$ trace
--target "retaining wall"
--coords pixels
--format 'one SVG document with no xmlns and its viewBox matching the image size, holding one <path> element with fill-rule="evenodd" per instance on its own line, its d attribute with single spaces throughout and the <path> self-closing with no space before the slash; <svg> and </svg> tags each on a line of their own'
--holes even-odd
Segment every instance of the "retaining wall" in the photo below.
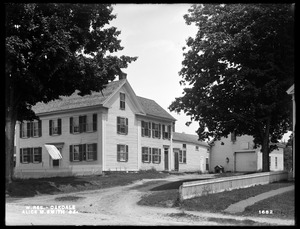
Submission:
<svg viewBox="0 0 300 229">
<path fill-rule="evenodd" d="M 267 172 L 236 176 L 213 179 L 201 181 L 184 182 L 179 188 L 180 200 L 191 199 L 189 198 L 197 197 L 213 193 L 216 193 L 235 189 L 244 188 L 261 184 L 265 184 L 272 183 L 277 181 L 288 180 L 288 172 L 284 171 L 277 171 L 275 172 Z"/>
</svg>

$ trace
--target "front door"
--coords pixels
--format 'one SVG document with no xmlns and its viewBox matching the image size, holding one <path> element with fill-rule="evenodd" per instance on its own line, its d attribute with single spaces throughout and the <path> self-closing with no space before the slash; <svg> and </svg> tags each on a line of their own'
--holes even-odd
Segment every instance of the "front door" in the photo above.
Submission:
<svg viewBox="0 0 300 229">
<path fill-rule="evenodd" d="M 175 159 L 174 163 L 175 161 L 174 165 L 174 169 L 175 171 L 179 171 L 179 154 L 177 150 L 175 151 L 174 152 L 174 161 Z"/>
<path fill-rule="evenodd" d="M 167 172 L 169 170 L 168 161 L 168 153 L 169 149 L 168 148 L 164 148 L 164 155 L 165 169 Z"/>
</svg>

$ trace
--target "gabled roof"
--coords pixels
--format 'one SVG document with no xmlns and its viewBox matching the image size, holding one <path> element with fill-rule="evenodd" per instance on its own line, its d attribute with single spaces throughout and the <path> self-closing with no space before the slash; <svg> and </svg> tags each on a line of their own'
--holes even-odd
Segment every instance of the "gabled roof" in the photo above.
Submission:
<svg viewBox="0 0 300 229">
<path fill-rule="evenodd" d="M 165 110 L 158 104 L 153 100 L 145 98 L 138 96 L 137 95 L 138 100 L 142 106 L 144 111 L 145 111 L 146 115 L 156 117 L 168 119 L 176 121 L 177 120 L 173 117 Z"/>
<path fill-rule="evenodd" d="M 186 142 L 195 144 L 204 146 L 209 147 L 208 143 L 207 143 L 203 141 L 198 140 L 198 135 L 187 134 L 183 133 L 174 132 L 173 135 L 173 140 L 175 141 Z"/>
<path fill-rule="evenodd" d="M 47 104 L 40 102 L 36 104 L 36 105 L 32 107 L 33 111 L 37 114 L 42 113 L 58 111 L 62 111 L 77 108 L 82 108 L 86 107 L 103 105 L 126 81 L 126 79 L 122 79 L 122 80 L 110 82 L 102 92 L 92 92 L 90 95 L 80 96 L 78 94 L 79 91 L 75 91 L 71 96 L 60 96 L 60 99 L 53 100 L 47 103 Z"/>
<path fill-rule="evenodd" d="M 71 109 L 92 107 L 95 106 L 103 106 L 105 107 L 112 96 L 126 83 L 128 89 L 133 97 L 134 102 L 135 101 L 140 113 L 145 114 L 154 117 L 162 118 L 176 121 L 172 116 L 153 100 L 140 97 L 136 96 L 130 85 L 126 79 L 121 80 L 115 81 L 110 82 L 102 92 L 93 92 L 89 95 L 81 96 L 77 95 L 79 91 L 75 91 L 71 96 L 60 96 L 60 99 L 52 100 L 46 104 L 41 102 L 32 107 L 33 111 L 37 114 L 66 111 Z"/>
</svg>

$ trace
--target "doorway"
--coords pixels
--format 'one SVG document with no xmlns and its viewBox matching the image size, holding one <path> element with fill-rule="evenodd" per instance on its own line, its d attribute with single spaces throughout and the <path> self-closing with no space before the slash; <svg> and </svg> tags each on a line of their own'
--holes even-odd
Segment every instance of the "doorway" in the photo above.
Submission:
<svg viewBox="0 0 300 229">
<path fill-rule="evenodd" d="M 174 169 L 175 171 L 179 171 L 179 154 L 178 150 L 175 150 L 174 153 Z"/>
<path fill-rule="evenodd" d="M 169 171 L 169 164 L 168 160 L 169 156 L 168 157 L 169 148 L 164 148 L 164 158 L 165 170 L 168 171 Z"/>
</svg>

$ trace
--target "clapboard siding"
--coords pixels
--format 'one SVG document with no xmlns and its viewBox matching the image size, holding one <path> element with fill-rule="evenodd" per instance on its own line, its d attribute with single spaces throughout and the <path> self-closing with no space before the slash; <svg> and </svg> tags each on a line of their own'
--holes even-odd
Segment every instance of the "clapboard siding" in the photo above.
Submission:
<svg viewBox="0 0 300 229">
<path fill-rule="evenodd" d="M 75 112 L 52 115 L 46 116 L 47 117 L 40 116 L 40 120 L 42 121 L 42 136 L 34 138 L 33 137 L 24 139 L 20 137 L 18 140 L 16 159 L 16 173 L 17 175 L 20 171 L 24 172 L 33 170 L 38 173 L 41 171 L 42 175 L 48 170 L 52 172 L 52 174 L 57 174 L 52 170 L 66 170 L 75 172 L 79 172 L 84 171 L 84 173 L 88 173 L 90 171 L 101 171 L 101 148 L 98 142 L 100 130 L 100 125 L 99 125 L 101 117 L 99 114 L 101 111 L 101 109 L 88 109 Z M 69 146 L 75 144 L 85 144 L 88 143 L 97 143 L 97 161 L 92 161 L 70 162 L 69 155 Z M 80 115 L 84 115 L 93 114 L 97 112 L 97 124 L 98 124 L 96 132 L 86 132 L 78 134 L 70 134 L 70 117 Z M 26 164 L 20 163 L 20 148 L 25 148 L 27 147 L 42 147 L 42 163 L 36 163 L 38 164 L 30 163 Z M 46 144 L 50 144 L 53 143 L 64 143 L 61 154 L 63 158 L 60 160 L 60 164 L 59 168 L 52 168 L 51 161 L 49 154 L 44 146 Z M 60 118 L 61 120 L 61 135 L 51 136 L 49 134 L 49 120 L 54 120 Z M 18 136 L 19 136 L 20 126 L 19 122 L 16 127 L 17 132 Z"/>
<path fill-rule="evenodd" d="M 169 147 L 169 161 L 170 159 L 171 140 L 167 139 L 163 139 L 161 134 L 161 138 L 153 138 L 151 132 L 151 137 L 143 136 L 142 137 L 140 132 L 141 145 L 138 150 L 138 152 L 140 155 L 140 169 L 143 170 L 154 169 L 158 171 L 161 171 L 165 169 L 164 152 L 164 146 Z M 142 147 L 146 147 L 155 148 L 161 149 L 161 161 L 159 164 L 151 162 L 149 163 L 142 162 Z M 171 122 L 163 121 L 164 120 L 155 119 L 147 117 L 140 117 L 139 116 L 138 121 L 140 123 L 139 128 L 141 128 L 141 122 L 143 121 L 148 122 L 152 122 L 163 125 L 169 125 L 173 126 Z"/>
<path fill-rule="evenodd" d="M 105 141 L 106 145 L 105 158 L 105 171 L 119 171 L 134 170 L 138 170 L 138 159 L 137 155 L 138 149 L 137 150 L 138 133 L 137 129 L 138 124 L 135 116 L 133 103 L 131 101 L 125 88 L 121 88 L 119 92 L 114 95 L 111 99 L 111 105 L 109 108 L 107 115 L 106 132 Z M 121 144 L 128 145 L 129 150 L 128 155 L 128 162 L 117 162 L 117 144 Z M 123 117 L 128 119 L 128 135 L 117 134 L 117 117 Z M 120 99 L 119 94 L 120 92 L 125 93 L 125 110 L 120 110 Z"/>
<path fill-rule="evenodd" d="M 209 158 L 209 154 L 207 151 L 207 147 L 202 146 L 191 143 L 178 141 L 174 141 L 173 144 L 173 148 L 178 148 L 182 150 L 183 150 L 183 144 L 186 144 L 186 163 L 179 163 L 179 171 L 197 171 L 206 172 L 206 158 Z M 196 150 L 196 146 L 198 146 L 198 151 Z"/>
</svg>

